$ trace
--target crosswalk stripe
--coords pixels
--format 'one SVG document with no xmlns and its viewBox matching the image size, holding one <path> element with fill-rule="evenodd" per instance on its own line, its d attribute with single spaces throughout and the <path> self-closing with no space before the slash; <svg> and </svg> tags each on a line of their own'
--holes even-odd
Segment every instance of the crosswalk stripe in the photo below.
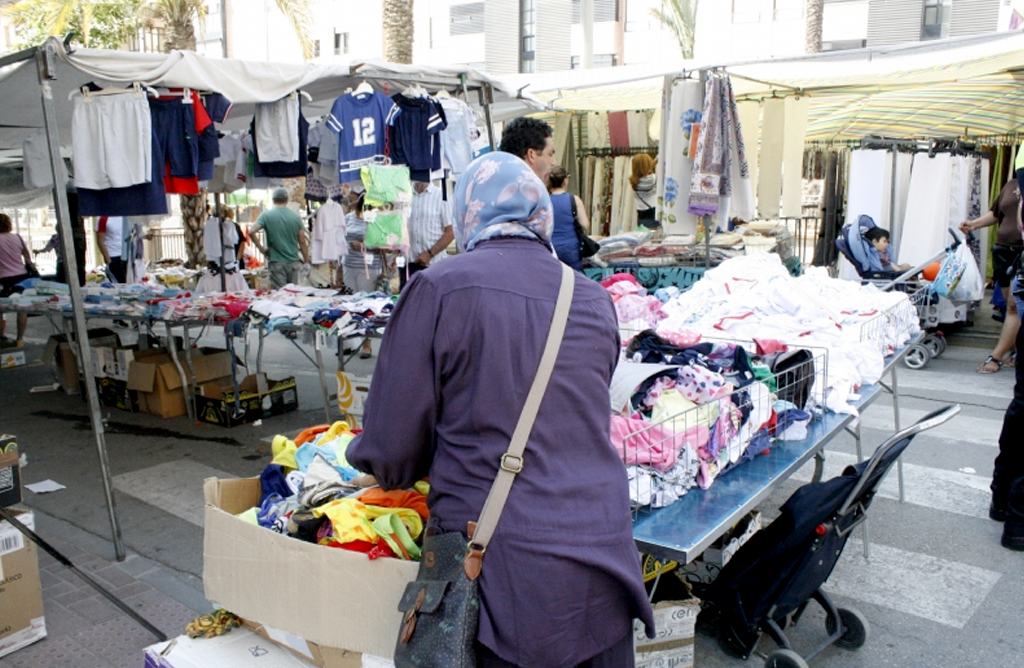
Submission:
<svg viewBox="0 0 1024 668">
<path fill-rule="evenodd" d="M 898 373 L 898 383 L 901 393 L 911 393 L 915 390 L 934 391 L 953 387 L 958 395 L 976 397 L 989 397 L 998 401 L 984 403 L 994 405 L 1008 405 L 1012 395 L 1014 382 L 1012 373 L 989 374 L 963 373 L 959 371 L 939 371 L 931 370 L 911 371 L 901 369 Z"/>
<path fill-rule="evenodd" d="M 202 490 L 203 482 L 208 477 L 225 478 L 235 478 L 232 474 L 189 460 L 181 460 L 162 464 L 113 477 L 113 485 L 116 490 L 154 506 L 198 526 L 203 526 L 204 509 L 205 505 Z"/>
<path fill-rule="evenodd" d="M 904 467 L 905 499 L 907 503 L 972 517 L 987 518 L 990 495 L 989 477 L 906 463 Z M 856 463 L 855 455 L 826 450 L 826 461 L 823 477 L 824 481 L 840 474 L 845 467 Z M 879 488 L 878 496 L 898 500 L 898 481 L 895 464 Z M 813 462 L 803 467 L 793 476 L 796 480 L 809 481 L 813 473 Z"/>
<path fill-rule="evenodd" d="M 960 629 L 966 625 L 1001 577 L 999 573 L 970 565 L 872 543 L 870 559 L 864 559 L 861 540 L 851 539 L 825 587 L 828 592 L 919 617 Z"/>
<path fill-rule="evenodd" d="M 923 434 L 919 438 L 927 436 L 960 441 L 993 447 L 998 447 L 998 437 L 1002 427 L 1004 405 L 998 412 L 993 410 L 993 417 L 982 417 L 966 416 L 961 413 L 949 421 Z M 890 433 L 895 431 L 893 411 L 889 406 L 880 404 L 861 415 L 861 429 L 879 429 Z M 905 428 L 926 415 L 931 410 L 900 408 L 901 426 Z"/>
</svg>

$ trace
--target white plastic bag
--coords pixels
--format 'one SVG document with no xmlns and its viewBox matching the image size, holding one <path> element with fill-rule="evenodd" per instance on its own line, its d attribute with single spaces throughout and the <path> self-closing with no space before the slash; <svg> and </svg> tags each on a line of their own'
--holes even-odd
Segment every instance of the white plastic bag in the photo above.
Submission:
<svg viewBox="0 0 1024 668">
<path fill-rule="evenodd" d="M 955 253 L 965 264 L 965 269 L 958 284 L 950 295 L 952 299 L 960 301 L 974 301 L 982 299 L 984 295 L 984 282 L 972 252 L 967 243 L 965 242 L 959 245 Z"/>
</svg>

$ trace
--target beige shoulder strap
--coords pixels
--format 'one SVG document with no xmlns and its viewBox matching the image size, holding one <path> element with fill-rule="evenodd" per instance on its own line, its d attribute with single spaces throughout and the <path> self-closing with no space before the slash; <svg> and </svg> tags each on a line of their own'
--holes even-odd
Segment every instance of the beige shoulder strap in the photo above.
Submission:
<svg viewBox="0 0 1024 668">
<path fill-rule="evenodd" d="M 536 375 L 523 408 L 508 449 L 502 456 L 498 473 L 486 500 L 470 543 L 465 565 L 467 576 L 473 579 L 479 574 L 481 558 L 494 532 L 516 475 L 523 469 L 526 443 L 531 432 L 555 364 L 566 326 L 574 291 L 575 271 L 563 263 L 561 284 L 549 333 Z"/>
</svg>

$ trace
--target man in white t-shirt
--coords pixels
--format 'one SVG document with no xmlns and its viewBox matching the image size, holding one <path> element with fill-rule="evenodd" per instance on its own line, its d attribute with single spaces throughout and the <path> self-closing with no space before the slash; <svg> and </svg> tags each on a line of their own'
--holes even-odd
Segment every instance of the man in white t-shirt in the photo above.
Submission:
<svg viewBox="0 0 1024 668">
<path fill-rule="evenodd" d="M 122 257 L 122 248 L 124 229 L 124 218 L 116 216 L 101 216 L 97 218 L 95 230 L 97 237 L 97 244 L 110 273 L 118 283 L 126 283 L 126 265 Z"/>
</svg>

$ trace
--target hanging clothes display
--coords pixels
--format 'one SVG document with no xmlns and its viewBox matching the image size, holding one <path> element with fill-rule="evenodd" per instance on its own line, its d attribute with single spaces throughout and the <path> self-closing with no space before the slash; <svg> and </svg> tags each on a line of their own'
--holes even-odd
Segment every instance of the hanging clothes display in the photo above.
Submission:
<svg viewBox="0 0 1024 668">
<path fill-rule="evenodd" d="M 803 152 L 806 135 L 808 111 L 810 98 L 806 96 L 800 97 L 786 97 L 784 104 L 784 124 L 782 175 L 783 179 L 782 190 L 781 216 L 788 218 L 799 218 L 802 214 L 803 177 Z"/>
<path fill-rule="evenodd" d="M 737 103 L 737 116 L 739 125 L 742 129 L 747 160 L 751 194 L 751 198 L 757 190 L 757 182 L 759 166 L 760 146 L 760 104 L 755 101 Z M 757 216 L 755 211 L 751 218 Z"/>
<path fill-rule="evenodd" d="M 592 112 L 586 114 L 587 124 L 587 128 L 588 146 L 592 148 L 606 148 L 610 147 L 609 135 L 608 116 L 607 112 Z"/>
<path fill-rule="evenodd" d="M 649 123 L 650 119 L 648 113 L 644 111 L 626 111 L 627 118 L 628 140 L 630 147 L 646 147 L 650 145 L 649 132 Z"/>
<path fill-rule="evenodd" d="M 359 180 L 359 167 L 387 154 L 387 128 L 393 125 L 402 111 L 391 98 L 376 91 L 361 92 L 357 89 L 354 93 L 343 95 L 335 100 L 326 126 L 337 136 L 339 177 L 340 182 L 345 183 Z"/>
<path fill-rule="evenodd" d="M 771 98 L 764 101 L 762 105 L 762 116 L 760 157 L 757 196 L 758 217 L 764 219 L 775 219 L 779 217 L 781 198 L 785 124 L 785 104 L 782 98 Z"/>
<path fill-rule="evenodd" d="M 951 241 L 947 231 L 950 219 L 950 190 L 953 184 L 954 159 L 949 153 L 940 153 L 931 158 L 926 153 L 917 153 L 914 158 L 901 243 L 896 256 L 900 262 L 915 266 L 934 255 Z"/>
<path fill-rule="evenodd" d="M 322 264 L 326 262 L 335 262 L 346 255 L 348 246 L 345 240 L 345 212 L 341 205 L 329 198 L 317 211 L 313 227 L 312 264 Z"/>
<path fill-rule="evenodd" d="M 298 160 L 300 147 L 296 130 L 298 126 L 299 106 L 298 96 L 293 94 L 274 102 L 256 104 L 254 126 L 254 136 L 257 145 L 261 147 L 261 159 L 266 162 L 294 162 Z"/>
<path fill-rule="evenodd" d="M 253 176 L 278 178 L 297 177 L 305 178 L 308 170 L 308 150 L 307 143 L 309 131 L 309 124 L 301 112 L 301 102 L 296 94 L 295 104 L 299 107 L 295 126 L 289 126 L 286 131 L 290 134 L 297 134 L 296 141 L 299 147 L 298 158 L 292 161 L 266 159 L 262 156 L 260 146 L 261 138 L 256 127 L 257 120 L 255 115 L 250 124 L 250 132 L 253 142 Z M 284 152 L 280 146 L 290 143 L 278 139 L 273 142 L 271 156 L 280 155 Z"/>
<path fill-rule="evenodd" d="M 441 169 L 441 141 L 438 134 L 447 127 L 444 110 L 437 101 L 426 97 L 411 97 L 403 92 L 392 97 L 393 102 L 402 110 L 394 122 L 391 143 L 392 164 L 407 165 L 410 171 L 410 178 L 415 181 L 428 182 L 434 178 L 433 173 Z"/>
<path fill-rule="evenodd" d="M 439 96 L 438 101 L 442 108 L 447 121 L 447 126 L 441 134 L 443 165 L 454 176 L 461 174 L 472 160 L 472 131 L 476 125 L 475 117 L 471 108 L 467 103 L 456 98 Z"/>
<path fill-rule="evenodd" d="M 658 217 L 666 234 L 677 234 L 696 235 L 697 217 L 687 212 L 687 198 L 680 200 L 681 193 L 687 193 L 692 178 L 693 164 L 690 147 L 695 131 L 699 131 L 703 101 L 703 88 L 698 80 L 679 80 L 672 82 L 664 124 L 663 147 L 659 152 L 659 168 Z"/>
<path fill-rule="evenodd" d="M 609 138 L 609 142 L 612 148 L 617 149 L 627 149 L 631 147 L 628 122 L 626 112 L 622 111 L 608 113 Z"/>
<path fill-rule="evenodd" d="M 607 159 L 603 158 L 596 158 L 594 163 L 593 178 L 593 186 L 591 198 L 591 211 L 590 215 L 591 225 L 591 234 L 600 236 L 606 234 L 605 229 L 606 217 L 604 204 L 606 188 L 606 179 L 608 170 L 606 165 Z"/>
<path fill-rule="evenodd" d="M 72 160 L 77 187 L 94 190 L 122 188 L 150 181 L 152 174 L 152 121 L 147 94 L 140 90 L 127 89 L 122 93 L 101 96 L 86 92 L 74 98 L 72 114 Z"/>
</svg>

